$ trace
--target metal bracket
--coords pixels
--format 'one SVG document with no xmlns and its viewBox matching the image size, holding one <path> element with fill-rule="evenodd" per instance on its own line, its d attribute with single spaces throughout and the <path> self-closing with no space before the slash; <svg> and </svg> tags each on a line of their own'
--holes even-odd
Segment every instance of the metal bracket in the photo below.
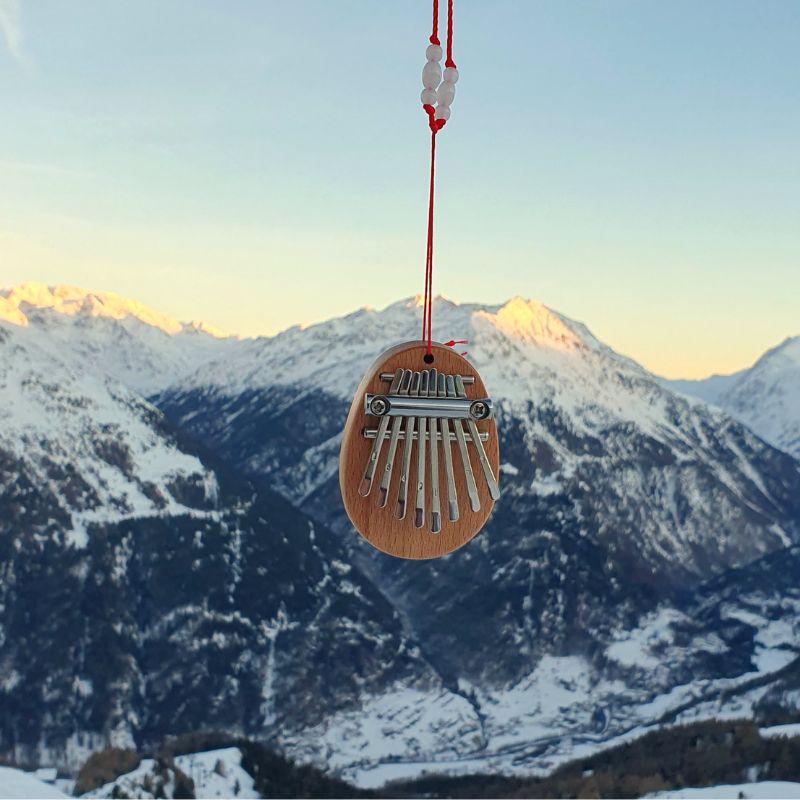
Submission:
<svg viewBox="0 0 800 800">
<path fill-rule="evenodd" d="M 475 421 L 491 419 L 493 410 L 491 398 L 474 399 L 450 397 L 436 397 L 401 395 L 379 395 L 366 393 L 365 398 L 365 414 L 377 417 L 431 417 L 453 419 L 471 419 Z"/>
</svg>

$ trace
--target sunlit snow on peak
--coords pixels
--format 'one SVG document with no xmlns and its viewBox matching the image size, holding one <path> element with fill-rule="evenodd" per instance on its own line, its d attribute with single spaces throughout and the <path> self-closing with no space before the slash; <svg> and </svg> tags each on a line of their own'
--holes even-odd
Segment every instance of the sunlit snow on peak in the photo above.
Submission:
<svg viewBox="0 0 800 800">
<path fill-rule="evenodd" d="M 194 322 L 186 324 L 152 309 L 135 300 L 127 299 L 113 292 L 98 292 L 67 285 L 52 285 L 30 282 L 8 289 L 0 289 L 0 319 L 15 325 L 28 326 L 31 309 L 46 309 L 71 317 L 100 317 L 118 320 L 134 319 L 170 335 L 186 332 L 201 332 L 214 337 L 225 337 L 224 333 L 201 322 Z"/>
<path fill-rule="evenodd" d="M 493 315 L 493 324 L 508 337 L 525 342 L 564 349 L 573 349 L 581 345 L 581 340 L 561 317 L 539 302 L 525 299 L 518 296 L 510 300 Z"/>
</svg>

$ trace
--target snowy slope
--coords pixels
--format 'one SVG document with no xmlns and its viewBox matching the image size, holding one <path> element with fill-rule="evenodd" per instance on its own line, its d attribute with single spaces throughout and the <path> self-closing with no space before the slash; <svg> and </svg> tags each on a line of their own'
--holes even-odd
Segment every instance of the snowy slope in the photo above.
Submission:
<svg viewBox="0 0 800 800">
<path fill-rule="evenodd" d="M 472 685 L 460 680 L 461 697 L 470 699 L 471 709 L 430 693 L 422 695 L 397 688 L 365 703 L 362 709 L 330 716 L 324 724 L 286 741 L 285 746 L 299 757 L 327 764 L 362 787 L 377 787 L 389 780 L 416 777 L 425 772 L 542 775 L 565 763 L 637 738 L 656 727 L 714 718 L 753 718 L 781 696 L 783 708 L 795 714 L 800 707 L 800 693 L 795 689 L 800 669 L 800 591 L 795 582 L 800 570 L 800 547 L 786 554 L 778 553 L 701 586 L 686 603 L 664 603 L 630 628 L 621 626 L 611 633 L 602 652 L 579 655 L 545 655 L 528 675 L 507 685 Z M 429 735 L 445 724 L 458 733 L 445 742 Z M 796 726 L 778 726 L 763 735 L 796 735 Z M 450 705 L 450 722 L 443 722 L 440 709 Z"/>
<path fill-rule="evenodd" d="M 242 753 L 238 747 L 230 747 L 174 757 L 174 765 L 166 766 L 153 759 L 143 759 L 136 769 L 83 796 L 94 798 L 130 797 L 137 798 L 169 798 L 186 796 L 175 790 L 179 788 L 179 778 L 176 774 L 176 769 L 192 782 L 193 797 L 200 799 L 211 798 L 260 798 L 254 787 L 254 779 L 241 767 Z"/>
<path fill-rule="evenodd" d="M 255 791 L 253 777 L 243 769 L 241 749 L 234 747 L 176 756 L 175 765 L 194 782 L 195 798 L 258 798 L 259 794 Z"/>
<path fill-rule="evenodd" d="M 15 328 L 0 329 L 0 481 L 22 493 L 27 482 L 36 487 L 49 502 L 53 519 L 63 521 L 68 543 L 86 546 L 86 525 L 156 514 L 211 513 L 217 490 L 215 476 L 194 456 L 184 453 L 159 428 L 159 414 L 136 393 L 101 373 L 87 371 L 68 358 L 66 362 L 53 353 L 52 343 L 45 349 Z M 185 503 L 187 486 L 196 486 L 202 499 L 190 509 Z"/>
<path fill-rule="evenodd" d="M 52 798 L 65 798 L 69 797 L 54 786 L 41 780 L 33 773 L 23 771 L 15 768 L 0 766 L 0 799 L 19 800 L 48 800 Z"/>
<path fill-rule="evenodd" d="M 744 423 L 768 442 L 800 458 L 800 335 L 786 339 L 783 343 L 768 351 L 750 368 L 729 376 L 715 376 L 699 381 L 664 381 L 665 385 L 676 391 L 713 403 Z"/>
<path fill-rule="evenodd" d="M 800 783 L 796 783 L 784 781 L 766 781 L 762 782 L 722 785 L 674 790 L 649 794 L 644 797 L 653 798 L 683 800 L 733 800 L 738 797 L 747 800 L 779 800 L 793 798 L 800 798 Z"/>
<path fill-rule="evenodd" d="M 761 728 L 759 732 L 762 738 L 780 738 L 785 737 L 787 738 L 800 737 L 800 723 L 789 723 L 787 724 L 777 725 L 764 728 Z"/>
<path fill-rule="evenodd" d="M 721 407 L 747 424 L 761 436 L 775 445 L 800 458 L 800 335 L 786 340 L 780 345 L 764 354 L 751 368 L 720 396 L 718 402 Z"/>
<path fill-rule="evenodd" d="M 28 341 L 45 349 L 56 348 L 60 358 L 72 357 L 78 365 L 103 372 L 145 395 L 154 392 L 179 376 L 187 374 L 208 360 L 218 357 L 236 344 L 236 337 L 228 337 L 204 323 L 182 323 L 138 303 L 111 293 L 97 292 L 70 286 L 52 286 L 31 283 L 8 289 L 0 289 L 0 327 L 15 327 L 23 330 Z"/>
</svg>

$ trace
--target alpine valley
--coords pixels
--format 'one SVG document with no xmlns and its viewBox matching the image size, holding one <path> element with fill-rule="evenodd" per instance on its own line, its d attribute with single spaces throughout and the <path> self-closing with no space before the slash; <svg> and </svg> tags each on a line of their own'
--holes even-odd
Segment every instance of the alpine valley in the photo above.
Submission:
<svg viewBox="0 0 800 800">
<path fill-rule="evenodd" d="M 726 399 L 660 380 L 596 339 L 584 325 L 537 303 L 516 298 L 497 306 L 434 301 L 434 339 L 463 339 L 496 404 L 501 441 L 501 498 L 485 530 L 454 555 L 432 562 L 402 562 L 375 553 L 353 533 L 338 500 L 338 439 L 355 387 L 380 349 L 417 336 L 422 311 L 416 298 L 262 339 L 229 338 L 201 324 L 183 324 L 113 294 L 29 284 L 0 292 L 0 755 L 18 765 L 55 766 L 73 774 L 90 753 L 111 745 L 147 751 L 169 736 L 209 729 L 255 740 L 366 788 L 429 771 L 542 775 L 566 761 L 675 723 L 741 716 L 770 725 L 800 719 L 800 466 L 796 433 L 800 363 L 791 340 L 723 388 Z"/>
</svg>

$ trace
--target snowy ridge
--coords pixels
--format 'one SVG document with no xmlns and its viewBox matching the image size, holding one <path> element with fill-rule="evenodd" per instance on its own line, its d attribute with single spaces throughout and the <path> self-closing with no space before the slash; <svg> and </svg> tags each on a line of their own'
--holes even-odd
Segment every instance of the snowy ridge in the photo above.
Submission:
<svg viewBox="0 0 800 800">
<path fill-rule="evenodd" d="M 603 479 L 613 483 L 606 495 L 617 505 L 639 497 L 649 516 L 644 521 L 642 549 L 649 559 L 687 564 L 702 549 L 718 550 L 720 537 L 713 531 L 711 519 L 719 514 L 744 526 L 752 526 L 751 512 L 762 505 L 781 504 L 779 485 L 766 481 L 750 461 L 764 445 L 720 411 L 664 388 L 655 376 L 598 341 L 585 326 L 536 302 L 515 298 L 500 306 L 457 304 L 438 296 L 434 303 L 434 339 L 467 339 L 469 355 L 493 395 L 505 428 L 515 427 L 515 437 L 525 443 L 519 455 L 504 455 L 508 491 L 575 496 L 576 483 L 584 486 L 595 466 L 616 470 Z M 234 459 L 252 474 L 267 474 L 294 502 L 304 502 L 336 475 L 340 424 L 325 419 L 326 436 L 303 441 L 302 432 L 284 445 L 256 434 L 258 425 L 273 426 L 280 417 L 301 415 L 300 403 L 310 403 L 308 416 L 318 413 L 311 396 L 313 389 L 346 404 L 368 366 L 383 349 L 418 335 L 422 311 L 413 297 L 376 312 L 368 309 L 306 328 L 295 327 L 276 336 L 243 342 L 223 359 L 204 365 L 186 379 L 179 379 L 162 394 L 160 402 L 173 418 Z M 730 552 L 730 565 L 787 544 L 794 534 L 780 523 L 740 540 L 750 555 Z M 645 450 L 648 457 L 667 460 L 662 470 L 645 473 L 632 464 Z M 717 482 L 719 489 L 712 502 L 706 483 Z M 263 418 L 267 394 L 272 408 L 268 422 Z M 530 474 L 537 456 L 549 462 Z"/>
<path fill-rule="evenodd" d="M 718 401 L 721 407 L 750 426 L 761 436 L 775 445 L 800 458 L 800 335 L 786 340 L 780 345 L 764 354 L 753 366 L 722 394 Z"/>
<path fill-rule="evenodd" d="M 570 413 L 584 431 L 595 431 L 601 425 L 614 422 L 632 422 L 657 435 L 665 428 L 664 404 L 674 396 L 662 388 L 657 379 L 633 361 L 599 342 L 586 327 L 536 302 L 517 297 L 500 306 L 459 305 L 440 296 L 434 301 L 434 339 L 442 341 L 454 337 L 468 340 L 469 357 L 504 403 L 519 406 L 533 400 L 551 402 Z M 317 388 L 348 400 L 368 365 L 382 349 L 417 336 L 422 312 L 413 297 L 378 311 L 362 309 L 347 316 L 305 328 L 295 327 L 273 337 L 248 340 L 223 359 L 211 362 L 168 388 L 172 392 L 202 389 L 230 396 L 268 387 L 303 385 L 306 389 Z"/>
<path fill-rule="evenodd" d="M 216 338 L 223 338 L 227 335 L 207 324 L 197 322 L 183 323 L 145 306 L 137 301 L 124 298 L 115 293 L 91 291 L 77 287 L 64 285 L 51 286 L 30 282 L 16 287 L 0 290 L 0 320 L 23 326 L 29 325 L 32 317 L 36 318 L 37 312 L 46 309 L 71 317 L 78 316 L 119 320 L 134 319 L 146 325 L 156 328 L 169 335 L 193 331 L 201 332 Z"/>
<path fill-rule="evenodd" d="M 72 360 L 78 370 L 100 371 L 147 396 L 179 377 L 190 373 L 206 361 L 218 357 L 237 342 L 236 337 L 228 337 L 205 323 L 182 323 L 145 306 L 112 293 L 96 292 L 69 286 L 50 286 L 30 283 L 10 289 L 0 290 L 0 329 L 16 330 L 22 341 L 28 341 L 56 354 L 61 360 Z"/>
<path fill-rule="evenodd" d="M 699 381 L 663 381 L 669 388 L 718 406 L 748 426 L 768 442 L 800 459 L 800 336 L 794 336 L 768 351 L 750 368 L 729 376 L 713 376 Z"/>
<path fill-rule="evenodd" d="M 407 298 L 379 311 L 364 308 L 346 316 L 307 327 L 295 326 L 275 336 L 247 340 L 231 355 L 198 369 L 191 377 L 175 382 L 185 388 L 213 386 L 232 394 L 274 385 L 292 385 L 301 381 L 310 387 L 320 388 L 344 398 L 350 397 L 365 369 L 384 347 L 418 337 L 421 325 L 422 311 L 416 298 Z M 483 369 L 487 357 L 495 355 L 484 350 L 475 351 L 474 343 L 483 345 L 486 334 L 495 330 L 496 337 L 519 348 L 520 353 L 536 353 L 528 361 L 541 360 L 550 367 L 572 361 L 579 362 L 594 355 L 606 357 L 644 377 L 647 373 L 628 359 L 615 353 L 596 339 L 585 326 L 558 314 L 540 303 L 516 297 L 502 305 L 458 304 L 438 295 L 434 300 L 433 335 L 434 340 L 467 339 L 471 359 Z"/>
</svg>

